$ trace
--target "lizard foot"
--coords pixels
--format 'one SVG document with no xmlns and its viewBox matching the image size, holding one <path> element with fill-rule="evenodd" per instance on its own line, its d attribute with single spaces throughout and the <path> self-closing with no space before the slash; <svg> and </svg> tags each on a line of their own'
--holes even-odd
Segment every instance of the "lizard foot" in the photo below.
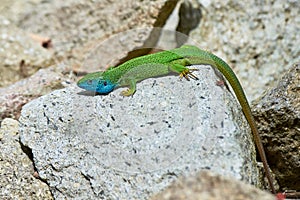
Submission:
<svg viewBox="0 0 300 200">
<path fill-rule="evenodd" d="M 128 96 L 126 97 L 131 96 L 135 93 L 135 91 L 128 89 L 127 90 L 123 90 L 121 93 L 122 96 Z"/>
<path fill-rule="evenodd" d="M 183 77 L 187 80 L 189 81 L 190 79 L 191 78 L 195 80 L 198 80 L 198 76 L 197 78 L 193 73 L 194 71 L 198 71 L 200 69 L 194 69 L 196 68 L 192 69 L 188 69 L 188 68 L 184 70 L 180 73 L 181 74 L 179 75 L 181 80 Z"/>
</svg>

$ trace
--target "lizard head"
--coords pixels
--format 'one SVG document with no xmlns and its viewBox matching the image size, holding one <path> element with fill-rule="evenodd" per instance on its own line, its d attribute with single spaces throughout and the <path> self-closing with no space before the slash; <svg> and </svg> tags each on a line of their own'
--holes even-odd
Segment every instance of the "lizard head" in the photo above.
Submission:
<svg viewBox="0 0 300 200">
<path fill-rule="evenodd" d="M 102 94 L 106 94 L 110 92 L 115 88 L 116 84 L 114 84 L 109 80 L 104 79 L 103 76 L 103 72 L 97 72 L 89 74 L 88 74 L 78 81 L 77 86 L 88 91 L 96 92 Z"/>
</svg>

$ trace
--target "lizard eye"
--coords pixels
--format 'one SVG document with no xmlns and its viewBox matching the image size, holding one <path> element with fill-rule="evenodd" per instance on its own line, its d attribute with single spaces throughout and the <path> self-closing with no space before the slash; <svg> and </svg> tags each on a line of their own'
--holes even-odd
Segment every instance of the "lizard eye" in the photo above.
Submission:
<svg viewBox="0 0 300 200">
<path fill-rule="evenodd" d="M 87 84 L 91 85 L 92 84 L 92 80 L 87 80 Z"/>
<path fill-rule="evenodd" d="M 103 83 L 104 86 L 107 86 L 107 82 L 105 80 Z"/>
</svg>

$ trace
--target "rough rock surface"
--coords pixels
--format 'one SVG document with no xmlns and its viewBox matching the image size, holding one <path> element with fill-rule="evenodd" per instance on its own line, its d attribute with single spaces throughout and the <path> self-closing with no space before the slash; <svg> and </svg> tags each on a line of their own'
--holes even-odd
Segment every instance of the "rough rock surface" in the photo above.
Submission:
<svg viewBox="0 0 300 200">
<path fill-rule="evenodd" d="M 210 50 L 225 60 L 234 68 L 241 80 L 250 101 L 254 100 L 262 94 L 265 90 L 271 86 L 275 86 L 283 73 L 288 69 L 284 66 L 289 66 L 298 61 L 300 54 L 300 33 L 300 20 L 299 15 L 300 1 L 290 0 L 259 1 L 217 0 L 213 1 L 199 0 L 202 5 L 202 17 L 199 26 L 192 31 L 190 37 L 191 41 L 196 41 L 199 47 Z"/>
<path fill-rule="evenodd" d="M 38 69 L 48 67 L 55 59 L 56 64 L 47 69 L 39 71 L 34 76 L 0 89 L 0 121 L 6 117 L 18 118 L 21 107 L 30 100 L 67 85 L 63 82 L 72 82 L 70 71 L 74 70 L 78 73 L 96 71 L 115 64 L 131 50 L 144 46 L 153 47 L 158 39 L 159 28 L 150 28 L 156 26 L 163 26 L 164 22 L 176 4 L 176 1 L 167 1 L 163 0 L 138 2 L 130 0 L 126 3 L 118 1 L 112 2 L 93 2 L 69 0 L 65 1 L 17 1 L 13 3 L 6 2 L 6 15 L 0 14 L 0 57 L 5 61 L 0 64 L 0 87 L 30 75 Z M 42 48 L 40 44 L 29 37 L 30 33 L 50 37 L 53 47 L 49 49 Z M 59 61 L 65 57 L 67 60 Z M 21 64 L 23 59 L 25 63 Z"/>
<path fill-rule="evenodd" d="M 14 82 L 23 78 L 31 75 L 39 69 L 47 67 L 54 62 L 52 56 L 52 52 L 45 49 L 37 42 L 31 39 L 29 33 L 19 28 L 18 28 L 7 19 L 0 15 L 0 74 L 0 87 L 6 86 Z"/>
<path fill-rule="evenodd" d="M 149 26 L 162 25 L 177 1 L 168 1 L 172 4 L 165 4 L 166 1 L 124 1 L 81 1 L 45 1 L 39 0 L 17 1 L 6 1 L 2 0 L 0 4 L 1 16 L 4 11 L 12 12 L 4 17 L 0 16 L 0 40 L 1 44 L 0 55 L 5 64 L 3 69 L 12 71 L 1 71 L 1 85 L 8 76 L 18 79 L 31 74 L 34 70 L 48 66 L 50 51 L 44 49 L 29 39 L 28 34 L 32 33 L 50 37 L 54 45 L 52 50 L 59 59 L 67 58 L 68 69 L 85 70 L 98 70 L 108 65 L 107 62 L 124 56 L 129 51 L 148 43 L 150 47 L 156 40 L 150 37 L 151 32 L 144 29 L 140 32 L 131 32 L 124 37 L 124 31 L 130 28 L 140 27 L 145 24 Z M 233 0 L 219 1 L 212 1 L 200 0 L 204 8 L 201 23 L 192 35 L 194 39 L 201 37 L 201 41 L 197 46 L 210 50 L 225 59 L 233 67 L 240 77 L 250 99 L 254 99 L 268 86 L 275 82 L 283 71 L 285 66 L 299 56 L 299 26 L 300 22 L 298 17 L 299 1 L 289 0 L 285 1 L 279 0 L 262 2 L 254 1 L 241 2 Z M 23 104 L 40 95 L 69 84 L 61 84 L 69 78 L 62 77 L 71 70 L 64 72 L 51 68 L 48 70 L 41 70 L 33 77 L 0 90 L 0 117 L 17 117 Z M 297 104 L 283 109 L 292 112 L 285 122 L 285 113 L 278 111 L 283 115 L 278 118 L 279 126 L 289 129 L 289 132 L 282 131 L 281 138 L 272 138 L 265 136 L 268 140 L 277 145 L 269 149 L 272 157 L 276 151 L 282 160 L 272 164 L 281 184 L 285 184 L 292 189 L 297 182 L 298 158 L 294 150 L 299 150 L 297 126 Z M 70 195 L 71 191 L 80 191 L 71 187 L 72 178 L 69 174 L 66 179 L 61 179 L 68 183 L 66 189 L 63 182 L 56 187 L 60 174 L 67 174 L 67 170 L 73 169 L 71 164 L 68 169 L 63 165 L 53 164 L 52 160 L 47 163 L 43 161 L 39 169 L 52 185 L 52 190 L 56 192 L 56 196 Z M 89 165 L 78 170 L 83 175 L 78 178 L 84 178 L 90 185 L 89 191 L 97 195 L 98 174 L 94 177 L 84 176 L 94 173 L 85 173 L 88 167 L 93 170 L 93 166 Z M 68 114 L 67 107 L 73 105 L 68 99 L 59 112 L 54 109 L 50 109 L 57 117 L 63 111 Z M 164 94 L 156 88 L 156 81 L 153 81 L 153 87 L 138 92 L 154 91 L 153 95 Z M 40 108 L 31 110 L 32 118 L 37 116 L 44 120 L 48 116 L 39 116 Z M 116 119 L 107 112 L 103 119 L 107 121 Z M 292 94 L 289 103 L 296 96 L 297 88 L 287 92 Z M 55 93 L 59 100 L 66 97 L 62 91 Z M 168 173 L 159 184 L 164 183 L 166 177 L 174 177 L 174 173 Z M 47 99 L 47 105 L 52 105 L 51 97 L 47 96 L 41 99 Z M 123 179 L 128 181 L 127 186 L 131 189 L 137 185 L 131 185 L 130 179 Z M 122 111 L 123 106 L 120 112 L 125 113 L 121 118 L 132 112 L 131 110 Z M 272 125 L 269 134 L 275 132 L 277 125 Z M 141 104 L 135 95 L 136 105 L 144 106 L 148 103 Z M 38 155 L 40 147 L 37 145 L 34 155 Z M 216 115 L 200 110 L 209 117 Z M 249 182 L 257 183 L 256 178 L 249 178 Z M 62 144 L 66 144 L 67 139 L 56 133 L 63 139 Z M 182 95 L 190 96 L 185 89 Z M 42 156 L 37 156 L 37 161 L 43 160 Z M 46 141 L 50 134 L 46 134 L 43 145 Z M 32 109 L 36 102 L 27 106 Z M 56 152 L 52 148 L 50 157 Z M 110 40 L 112 33 L 116 39 Z M 59 118 L 58 123 L 62 123 L 63 118 Z M 253 177 L 258 174 L 254 169 Z M 113 122 L 108 122 L 106 126 L 110 126 Z M 142 114 L 148 115 L 146 109 Z M 94 47 L 102 46 L 95 51 Z M 96 155 L 96 163 L 100 162 Z M 90 132 L 87 138 L 92 138 Z M 59 150 L 62 148 L 52 145 Z M 166 83 L 168 90 L 170 83 Z M 100 107 L 104 105 L 94 103 Z M 169 120 L 164 120 L 167 125 Z M 128 133 L 132 130 L 129 126 Z M 25 64 L 21 64 L 24 58 Z M 145 127 L 147 123 L 140 125 Z M 50 168 L 44 169 L 44 165 Z M 15 28 L 16 22 L 19 27 Z M 269 118 L 261 121 L 266 122 Z M 295 111 L 292 106 L 296 106 Z M 11 167 L 5 169 L 9 171 Z"/>
<path fill-rule="evenodd" d="M 4 86 L 30 75 L 38 69 L 47 67 L 62 60 L 67 59 L 74 70 L 87 71 L 97 71 L 106 67 L 110 64 L 114 64 L 131 50 L 145 46 L 154 47 L 158 39 L 160 30 L 153 31 L 152 27 L 162 27 L 178 1 L 171 0 L 141 1 L 134 1 L 130 0 L 122 1 L 101 1 L 67 0 L 63 1 L 57 0 L 53 1 L 29 0 L 27 1 L 13 1 L 5 4 L 5 12 L 0 13 L 0 58 L 4 60 L 0 65 L 1 79 L 0 86 Z M 47 49 L 43 48 L 40 43 L 33 39 L 39 40 L 46 38 L 51 40 L 51 46 Z M 91 51 L 98 54 L 96 55 L 90 55 Z M 135 29 L 130 32 L 125 32 L 132 29 Z M 138 54 L 146 53 L 142 51 Z M 1 5 L 0 9 L 4 9 Z M 21 61 L 25 61 L 23 65 Z"/>
<path fill-rule="evenodd" d="M 284 75 L 277 86 L 266 93 L 258 100 L 255 103 L 254 115 L 260 127 L 260 133 L 266 147 L 270 165 L 276 175 L 276 177 L 283 190 L 288 189 L 300 190 L 300 158 L 299 154 L 300 150 L 300 77 L 300 63 L 298 62 L 292 66 L 288 72 Z"/>
<path fill-rule="evenodd" d="M 219 174 L 233 176 L 255 185 L 260 185 L 251 134 L 243 115 L 232 95 L 224 88 L 216 85 L 217 78 L 210 67 L 200 66 L 200 72 L 196 74 L 202 81 L 180 81 L 176 76 L 169 76 L 145 80 L 138 84 L 137 91 L 133 97 L 122 97 L 118 95 L 123 88 L 118 89 L 107 95 L 94 95 L 83 91 L 76 86 L 56 91 L 32 101 L 23 107 L 20 123 L 21 144 L 32 149 L 34 162 L 40 177 L 48 183 L 55 198 L 75 198 L 89 199 L 93 198 L 116 199 L 145 199 L 167 186 L 180 175 L 185 175 L 203 169 L 209 169 Z"/>
<path fill-rule="evenodd" d="M 122 44 L 118 46 L 113 43 L 106 43 L 107 46 L 103 50 L 99 56 L 103 56 L 101 65 L 88 66 L 98 70 L 106 66 L 107 63 L 103 62 L 107 56 L 111 60 L 116 58 L 120 52 L 126 53 L 136 47 L 142 47 L 145 43 L 153 48 L 159 37 L 152 36 L 151 27 L 162 27 L 170 14 L 176 5 L 178 1 L 168 0 L 142 1 L 128 0 L 124 1 L 114 0 L 91 1 L 79 0 L 67 0 L 63 1 L 55 0 L 50 2 L 46 1 L 38 1 L 29 3 L 17 2 L 14 5 L 13 12 L 17 14 L 14 21 L 20 27 L 26 31 L 45 36 L 51 38 L 56 57 L 76 60 L 79 66 L 90 50 L 110 37 L 111 35 L 121 33 L 118 38 Z M 135 29 L 134 39 L 127 40 L 124 36 L 125 32 L 131 29 Z M 140 31 L 136 28 L 149 28 L 151 29 Z M 22 9 L 25 5 L 27 9 Z M 81 52 L 86 49 L 86 53 Z"/>
<path fill-rule="evenodd" d="M 275 196 L 268 193 L 260 190 L 243 182 L 227 177 L 226 178 L 221 176 L 205 170 L 200 172 L 193 176 L 185 177 L 181 177 L 166 189 L 158 194 L 152 197 L 151 200 L 174 200 L 172 199 L 181 200 L 219 200 L 223 199 L 230 200 L 252 200 L 256 199 L 263 200 L 275 200 Z"/>
<path fill-rule="evenodd" d="M 22 106 L 33 99 L 46 94 L 56 89 L 59 89 L 68 86 L 75 79 L 70 72 L 70 67 L 63 64 L 59 64 L 50 67 L 46 69 L 42 69 L 30 77 L 19 81 L 7 87 L 0 88 L 0 122 L 7 117 L 18 119 Z M 69 73 L 69 76 L 65 75 Z"/>
<path fill-rule="evenodd" d="M 0 134 L 0 195 L 0 199 L 43 199 L 48 200 L 53 199 L 48 186 L 43 182 L 33 176 L 34 172 L 34 167 L 31 160 L 28 157 L 23 151 L 19 142 L 18 125 L 18 121 L 11 119 L 7 118 L 1 123 Z"/>
</svg>

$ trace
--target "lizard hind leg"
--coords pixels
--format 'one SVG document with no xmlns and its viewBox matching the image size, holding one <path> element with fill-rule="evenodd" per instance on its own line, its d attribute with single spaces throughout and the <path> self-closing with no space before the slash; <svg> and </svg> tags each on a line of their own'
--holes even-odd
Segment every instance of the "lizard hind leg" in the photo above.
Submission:
<svg viewBox="0 0 300 200">
<path fill-rule="evenodd" d="M 191 78 L 195 80 L 198 80 L 198 77 L 193 74 L 194 71 L 198 71 L 198 69 L 194 68 L 191 69 L 186 67 L 186 65 L 188 65 L 187 61 L 183 59 L 182 61 L 181 59 L 179 63 L 178 60 L 170 65 L 170 70 L 174 72 L 179 73 L 180 79 L 184 78 L 189 81 L 190 79 Z"/>
</svg>

